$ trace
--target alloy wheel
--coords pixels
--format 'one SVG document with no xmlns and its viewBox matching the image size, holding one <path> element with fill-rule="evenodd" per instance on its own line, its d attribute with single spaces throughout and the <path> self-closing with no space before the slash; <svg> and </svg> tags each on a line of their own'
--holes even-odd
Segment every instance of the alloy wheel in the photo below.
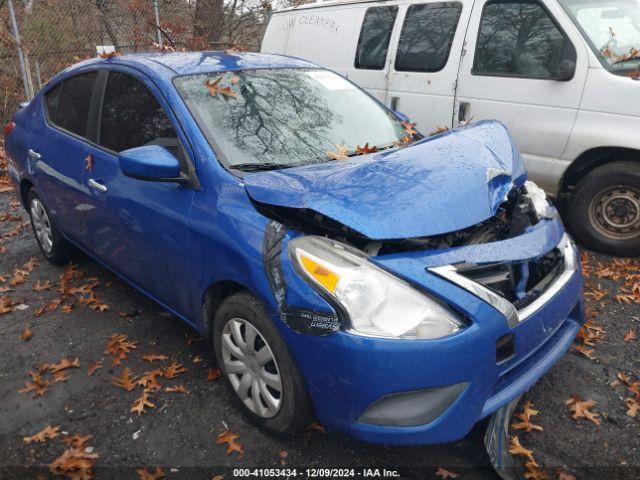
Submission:
<svg viewBox="0 0 640 480">
<path fill-rule="evenodd" d="M 252 324 L 241 318 L 234 318 L 227 321 L 223 328 L 221 339 L 221 354 L 227 376 L 233 388 L 241 400 L 250 411 L 263 418 L 273 418 L 280 409 L 282 401 L 282 381 L 276 360 L 270 347 L 264 337 Z"/>
<path fill-rule="evenodd" d="M 42 202 L 37 198 L 31 199 L 30 212 L 36 236 L 38 241 L 44 251 L 48 256 L 53 250 L 53 231 L 49 218 Z"/>
</svg>

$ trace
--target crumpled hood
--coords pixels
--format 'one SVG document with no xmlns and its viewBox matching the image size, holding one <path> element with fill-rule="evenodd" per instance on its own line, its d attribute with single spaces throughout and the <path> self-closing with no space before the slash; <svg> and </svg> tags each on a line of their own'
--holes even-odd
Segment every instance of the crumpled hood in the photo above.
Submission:
<svg viewBox="0 0 640 480">
<path fill-rule="evenodd" d="M 374 240 L 395 239 L 429 236 L 456 231 L 479 223 L 494 215 L 514 185 L 521 186 L 527 178 L 521 157 L 504 125 L 495 121 L 482 121 L 471 126 L 459 128 L 421 141 L 403 149 L 319 164 L 273 171 L 249 173 L 244 176 L 245 188 L 252 199 L 261 203 L 285 207 L 309 209 L 320 213 Z"/>
</svg>

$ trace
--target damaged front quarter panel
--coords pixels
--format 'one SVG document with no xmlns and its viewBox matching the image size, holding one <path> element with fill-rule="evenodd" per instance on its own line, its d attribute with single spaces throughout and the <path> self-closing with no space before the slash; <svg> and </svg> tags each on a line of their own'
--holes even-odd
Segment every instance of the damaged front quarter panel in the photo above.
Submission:
<svg viewBox="0 0 640 480">
<path fill-rule="evenodd" d="M 305 284 L 300 281 L 298 287 L 304 290 L 304 302 L 300 301 L 306 307 L 296 306 L 297 294 L 289 292 L 289 281 L 295 280 L 290 275 L 286 275 L 283 268 L 282 255 L 286 250 L 287 228 L 279 222 L 272 220 L 267 224 L 263 244 L 263 255 L 264 267 L 272 290 L 276 300 L 281 320 L 293 330 L 299 333 L 313 335 L 328 335 L 340 329 L 340 322 L 335 312 L 309 307 L 310 299 L 317 297 L 316 293 Z M 319 298 L 315 298 L 320 306 L 323 301 Z M 289 303 L 293 298 L 293 304 Z"/>
</svg>

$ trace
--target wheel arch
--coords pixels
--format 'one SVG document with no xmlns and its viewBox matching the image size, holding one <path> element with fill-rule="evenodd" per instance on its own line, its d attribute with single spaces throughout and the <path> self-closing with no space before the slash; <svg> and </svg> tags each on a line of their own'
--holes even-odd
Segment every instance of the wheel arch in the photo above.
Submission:
<svg viewBox="0 0 640 480">
<path fill-rule="evenodd" d="M 20 190 L 20 197 L 22 204 L 25 209 L 28 209 L 27 200 L 28 193 L 30 190 L 34 185 L 31 181 L 31 180 L 24 178 L 26 179 L 22 179 L 19 186 Z"/>
<path fill-rule="evenodd" d="M 597 167 L 610 163 L 620 161 L 629 161 L 636 162 L 640 167 L 640 151 L 632 148 L 620 147 L 597 147 L 585 151 L 578 156 L 569 166 L 564 173 L 561 181 L 560 194 L 569 194 L 587 174 Z"/>
<path fill-rule="evenodd" d="M 213 325 L 215 315 L 221 304 L 230 296 L 242 291 L 251 291 L 248 287 L 234 280 L 218 280 L 207 288 L 204 294 L 203 302 L 203 320 L 204 332 L 209 345 L 212 339 Z"/>
</svg>

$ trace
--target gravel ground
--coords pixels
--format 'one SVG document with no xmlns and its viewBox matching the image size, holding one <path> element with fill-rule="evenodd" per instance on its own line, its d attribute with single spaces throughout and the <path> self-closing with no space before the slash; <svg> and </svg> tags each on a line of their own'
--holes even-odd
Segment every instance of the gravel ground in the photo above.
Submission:
<svg viewBox="0 0 640 480">
<path fill-rule="evenodd" d="M 92 471 L 97 478 L 138 478 L 137 468 L 162 466 L 167 478 L 211 479 L 218 475 L 234 479 L 233 468 L 292 468 L 357 467 L 356 475 L 367 473 L 362 468 L 399 469 L 403 478 L 438 478 L 435 473 L 440 466 L 464 479 L 496 479 L 482 441 L 487 422 L 480 422 L 464 440 L 452 444 L 409 448 L 366 445 L 316 428 L 290 439 L 274 438 L 255 428 L 234 408 L 221 380 L 207 381 L 208 369 L 214 367 L 208 347 L 185 325 L 88 258 L 81 256 L 76 261 L 83 278 L 72 279 L 69 288 L 81 286 L 96 277 L 94 295 L 110 308 L 104 312 L 95 311 L 72 296 L 54 310 L 35 316 L 39 309 L 60 298 L 59 282 L 66 269 L 47 264 L 39 253 L 25 213 L 12 193 L 0 194 L 0 215 L 8 214 L 0 225 L 1 245 L 6 251 L 0 255 L 0 274 L 7 274 L 0 286 L 14 289 L 0 294 L 28 307 L 0 315 L 0 478 L 50 478 L 48 465 L 69 448 L 62 440 L 74 434 L 94 436 L 86 444 L 99 456 Z M 625 331 L 640 330 L 640 306 L 617 303 L 613 297 L 621 283 L 593 277 L 592 281 L 608 293 L 603 300 L 588 302 L 605 331 L 603 340 L 596 343 L 593 361 L 576 352 L 568 353 L 520 402 L 531 401 L 539 413 L 531 421 L 543 427 L 543 431 L 514 432 L 552 479 L 560 469 L 579 478 L 636 478 L 640 476 L 640 418 L 627 417 L 624 399 L 629 396 L 624 385 L 610 386 L 620 371 L 636 377 L 639 371 L 638 341 L 624 342 Z M 161 379 L 162 387 L 184 385 L 191 394 L 158 392 L 150 396 L 156 407 L 139 416 L 129 410 L 142 391 L 141 386 L 130 392 L 112 385 L 112 377 L 120 375 L 126 365 L 136 374 L 167 364 L 174 359 L 188 370 L 173 380 Z M 63 358 L 79 359 L 80 367 L 67 369 L 68 379 L 50 384 L 42 396 L 18 392 L 30 379 L 26 373 L 44 363 L 55 364 Z M 573 420 L 565 403 L 573 394 L 598 402 L 592 409 L 602 415 L 599 426 L 585 419 Z M 112 367 L 113 356 L 103 353 L 112 334 L 123 334 L 138 344 L 119 365 Z M 226 445 L 216 445 L 217 435 L 228 427 L 237 433 L 245 454 L 226 454 Z M 22 440 L 49 426 L 60 426 L 60 434 L 54 439 L 26 444 Z M 141 356 L 150 352 L 166 355 L 169 359 L 152 365 Z M 24 283 L 9 285 L 16 269 L 27 270 Z M 593 255 L 589 264 L 610 263 L 612 258 Z M 48 280 L 54 288 L 35 292 L 34 286 Z M 27 342 L 20 339 L 27 323 L 33 335 Z M 104 366 L 88 376 L 89 366 L 100 360 Z M 63 312 L 63 305 L 74 305 L 69 313 Z M 54 381 L 50 371 L 42 377 Z"/>
</svg>

